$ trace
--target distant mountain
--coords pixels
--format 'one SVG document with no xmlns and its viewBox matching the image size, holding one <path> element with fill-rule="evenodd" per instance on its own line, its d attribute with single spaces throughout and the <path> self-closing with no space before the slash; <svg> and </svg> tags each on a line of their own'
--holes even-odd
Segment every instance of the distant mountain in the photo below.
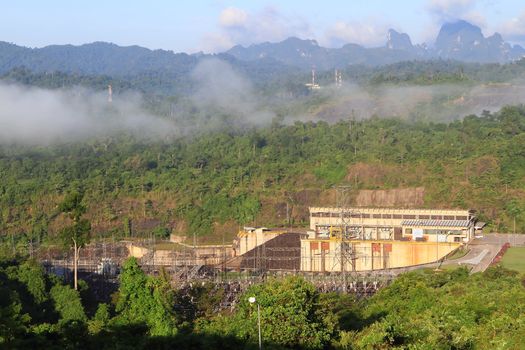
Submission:
<svg viewBox="0 0 525 350">
<path fill-rule="evenodd" d="M 497 62 L 501 63 L 522 58 L 525 54 L 525 49 L 518 45 L 513 46 L 505 42 L 500 34 L 496 33 L 489 37 L 484 37 L 480 28 L 465 21 L 459 21 L 457 22 L 444 24 L 441 28 L 435 43 L 435 48 L 437 56 L 450 59 L 454 59 L 462 61 L 479 62 L 485 63 L 492 62 Z"/>
<path fill-rule="evenodd" d="M 178 72 L 186 70 L 195 64 L 198 58 L 184 53 L 175 54 L 171 51 L 159 50 L 151 50 L 137 46 L 121 47 L 111 43 L 99 42 L 78 46 L 68 45 L 55 45 L 34 49 L 22 47 L 0 41 L 0 72 L 4 72 L 16 67 L 23 66 L 35 71 L 58 71 L 88 74 L 103 74 L 121 76 L 133 72 L 137 74 L 162 68 L 166 71 Z"/>
<path fill-rule="evenodd" d="M 292 37 L 278 43 L 271 43 L 267 42 L 250 46 L 250 48 L 245 48 L 239 45 L 235 46 L 225 53 L 229 54 L 241 60 L 256 60 L 271 57 L 290 64 L 297 65 L 301 65 L 301 61 L 317 60 L 326 56 L 329 50 L 321 47 L 318 44 L 315 40 L 304 40 L 294 37 Z"/>
<path fill-rule="evenodd" d="M 387 41 L 386 46 L 388 49 L 403 50 L 410 51 L 414 49 L 414 47 L 408 34 L 404 33 L 400 33 L 390 28 L 387 35 Z"/>
<path fill-rule="evenodd" d="M 418 52 L 418 48 L 413 47 L 407 34 L 401 34 L 391 30 L 393 43 L 391 47 L 368 48 L 355 44 L 348 44 L 339 49 L 320 47 L 315 40 L 304 40 L 293 37 L 277 43 L 267 43 L 257 44 L 246 47 L 238 45 L 227 51 L 226 54 L 230 55 L 240 60 L 248 61 L 252 61 L 264 58 L 272 58 L 291 66 L 309 69 L 313 66 L 322 70 L 337 68 L 341 68 L 353 64 L 364 64 L 374 66 L 383 65 L 403 61 L 415 59 L 421 56 Z M 406 38 L 408 40 L 409 49 Z"/>
<path fill-rule="evenodd" d="M 241 60 L 254 60 L 264 57 L 270 57 L 285 63 L 303 68 L 314 66 L 324 69 L 342 67 L 352 64 L 363 64 L 375 66 L 410 60 L 445 59 L 452 59 L 461 61 L 485 63 L 493 62 L 502 63 L 520 59 L 525 55 L 525 49 L 518 45 L 513 46 L 505 42 L 500 34 L 496 33 L 490 37 L 484 38 L 480 28 L 465 21 L 459 21 L 454 23 L 447 23 L 442 26 L 433 48 L 429 48 L 425 45 L 413 45 L 409 35 L 390 29 L 387 34 L 387 41 L 385 47 L 368 48 L 355 44 L 348 44 L 340 48 L 324 48 L 319 46 L 316 41 L 290 38 L 278 43 L 267 43 L 252 45 L 248 47 L 236 46 L 225 52 Z"/>
<path fill-rule="evenodd" d="M 137 46 L 124 47 L 109 43 L 99 42 L 77 46 L 69 45 L 54 45 L 41 48 L 28 48 L 5 42 L 0 42 L 0 75 L 22 66 L 35 73 L 53 72 L 57 71 L 82 75 L 105 75 L 113 77 L 128 77 L 147 76 L 164 81 L 169 80 L 185 84 L 192 70 L 201 60 L 212 57 L 228 61 L 232 66 L 258 81 L 278 77 L 286 73 L 294 73 L 300 70 L 309 70 L 313 65 L 319 70 L 328 70 L 347 67 L 351 65 L 381 66 L 404 61 L 446 59 L 482 63 L 493 62 L 504 63 L 522 58 L 525 54 L 525 49 L 517 45 L 513 46 L 508 43 L 498 34 L 485 38 L 479 28 L 463 20 L 443 25 L 433 47 L 413 44 L 408 34 L 398 32 L 392 29 L 388 31 L 386 44 L 382 47 L 368 48 L 355 44 L 347 44 L 340 48 L 323 48 L 315 40 L 304 40 L 292 37 L 281 42 L 256 44 L 248 47 L 236 46 L 225 52 L 217 55 L 176 53 L 164 50 L 151 50 Z"/>
</svg>

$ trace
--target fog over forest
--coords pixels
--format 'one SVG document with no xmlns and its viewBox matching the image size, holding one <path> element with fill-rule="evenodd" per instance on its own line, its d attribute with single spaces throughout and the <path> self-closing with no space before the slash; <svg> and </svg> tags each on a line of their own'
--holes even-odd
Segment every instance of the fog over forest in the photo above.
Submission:
<svg viewBox="0 0 525 350">
<path fill-rule="evenodd" d="M 332 85 L 324 86 L 305 97 L 278 99 L 273 96 L 263 96 L 246 76 L 234 70 L 227 62 L 217 59 L 207 59 L 200 62 L 190 75 L 195 89 L 184 106 L 175 106 L 173 114 L 168 117 L 155 114 L 145 107 L 144 96 L 139 93 L 130 91 L 118 92 L 114 95 L 113 102 L 109 103 L 106 91 L 97 91 L 81 87 L 65 88 L 53 90 L 7 83 L 0 84 L 0 143 L 6 144 L 15 143 L 42 145 L 57 142 L 81 141 L 89 138 L 110 136 L 120 133 L 128 133 L 140 138 L 163 139 L 205 131 L 212 131 L 231 127 L 238 128 L 265 127 L 277 117 L 277 109 L 302 104 L 316 98 L 322 100 L 321 105 L 314 105 L 307 110 L 288 108 L 281 120 L 285 123 L 325 120 L 329 122 L 352 118 L 358 120 L 373 117 L 393 117 L 406 120 L 449 121 L 471 114 L 479 114 L 484 110 L 496 111 L 503 106 L 522 102 L 525 97 L 525 85 L 519 80 L 503 84 L 440 84 L 423 86 L 411 84 L 397 85 L 384 84 L 368 87 L 349 82 L 338 88 Z"/>
</svg>

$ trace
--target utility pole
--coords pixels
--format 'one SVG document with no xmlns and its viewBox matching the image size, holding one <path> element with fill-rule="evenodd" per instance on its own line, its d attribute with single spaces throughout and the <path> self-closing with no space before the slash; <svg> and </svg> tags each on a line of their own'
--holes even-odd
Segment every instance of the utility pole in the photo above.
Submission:
<svg viewBox="0 0 525 350">
<path fill-rule="evenodd" d="M 194 262 L 193 260 L 194 265 L 197 265 L 197 257 L 196 240 L 196 234 L 194 230 L 193 232 L 193 254 Z"/>
<path fill-rule="evenodd" d="M 262 350 L 262 343 L 261 326 L 260 307 L 260 306 L 261 305 L 257 304 L 258 322 L 258 333 L 259 349 Z"/>
<path fill-rule="evenodd" d="M 74 290 L 78 290 L 78 273 L 77 275 L 78 267 L 78 254 L 77 243 L 75 238 L 72 238 L 74 245 L 74 265 L 73 263 L 74 270 Z"/>
<path fill-rule="evenodd" d="M 259 349 L 261 350 L 262 348 L 262 342 L 261 325 L 260 310 L 260 306 L 258 302 L 257 304 L 257 309 L 258 327 L 258 335 Z M 256 303 L 256 299 L 255 297 L 251 297 L 247 300 L 252 304 Z"/>
</svg>

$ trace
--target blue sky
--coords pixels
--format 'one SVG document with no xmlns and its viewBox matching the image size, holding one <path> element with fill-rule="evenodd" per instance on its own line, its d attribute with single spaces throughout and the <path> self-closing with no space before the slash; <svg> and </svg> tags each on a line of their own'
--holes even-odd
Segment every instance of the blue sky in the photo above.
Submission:
<svg viewBox="0 0 525 350">
<path fill-rule="evenodd" d="M 491 35 L 496 31 L 501 33 L 506 41 L 525 45 L 525 2 L 514 0 L 414 0 L 383 1 L 375 0 L 325 0 L 321 1 L 295 0 L 278 1 L 248 0 L 241 1 L 211 0 L 178 1 L 158 0 L 116 0 L 112 1 L 86 0 L 71 1 L 59 0 L 19 0 L 3 2 L 0 14 L 0 40 L 32 47 L 40 47 L 52 44 L 81 44 L 96 41 L 107 41 L 122 45 L 139 45 L 154 49 L 160 48 L 180 52 L 215 52 L 227 49 L 236 44 L 246 45 L 266 41 L 278 41 L 290 36 L 314 39 L 324 46 L 337 47 L 349 42 L 372 46 L 384 45 L 388 28 L 409 33 L 414 43 L 426 42 L 431 44 L 443 22 L 465 19 L 481 27 L 485 35 Z"/>
</svg>

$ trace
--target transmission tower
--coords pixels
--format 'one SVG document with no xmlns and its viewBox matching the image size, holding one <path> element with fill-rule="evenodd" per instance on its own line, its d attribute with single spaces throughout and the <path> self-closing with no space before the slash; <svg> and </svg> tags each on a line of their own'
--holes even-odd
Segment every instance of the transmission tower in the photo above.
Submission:
<svg viewBox="0 0 525 350">
<path fill-rule="evenodd" d="M 335 187 L 337 207 L 339 210 L 339 216 L 338 231 L 336 235 L 337 244 L 336 245 L 336 258 L 334 261 L 335 264 L 339 263 L 341 271 L 343 287 L 343 292 L 347 291 L 349 273 L 355 272 L 355 260 L 357 259 L 354 246 L 350 240 L 358 238 L 353 233 L 351 227 L 351 222 L 352 214 L 356 214 L 349 208 L 349 199 L 351 188 L 351 186 L 345 185 Z"/>
</svg>

